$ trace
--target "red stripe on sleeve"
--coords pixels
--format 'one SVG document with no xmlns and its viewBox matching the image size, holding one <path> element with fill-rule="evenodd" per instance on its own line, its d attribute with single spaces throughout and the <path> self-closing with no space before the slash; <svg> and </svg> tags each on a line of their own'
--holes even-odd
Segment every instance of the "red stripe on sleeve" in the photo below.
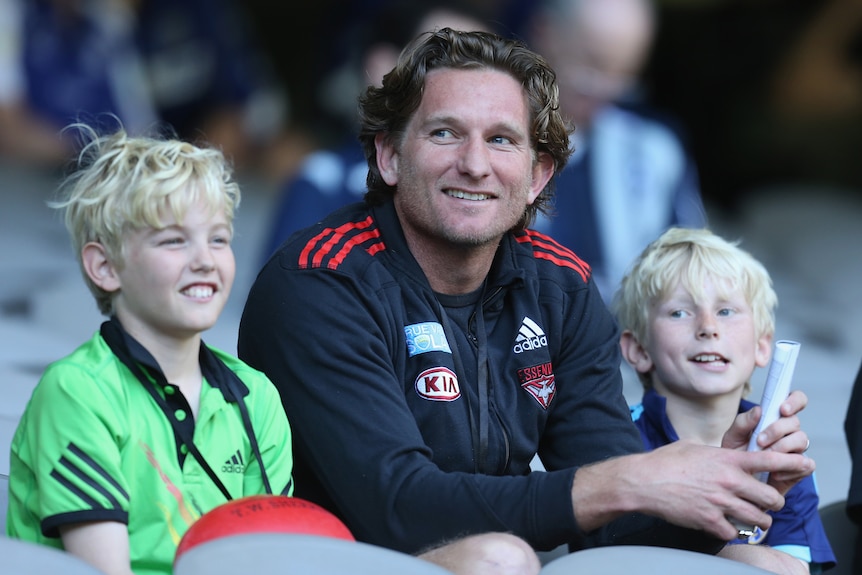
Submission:
<svg viewBox="0 0 862 575">
<path fill-rule="evenodd" d="M 348 222 L 335 228 L 326 228 L 307 242 L 300 254 L 298 264 L 303 269 L 321 267 L 336 269 L 353 248 L 370 239 L 380 237 L 378 229 L 366 230 L 374 224 L 373 218 L 370 216 L 360 222 Z M 370 253 L 376 253 L 386 247 L 382 242 L 378 242 L 365 249 Z M 353 235 L 336 254 L 330 255 L 331 251 L 347 237 Z"/>
<path fill-rule="evenodd" d="M 590 266 L 570 249 L 563 246 L 550 237 L 534 230 L 527 230 L 522 234 L 516 235 L 516 240 L 520 243 L 528 243 L 532 245 L 534 257 L 552 262 L 561 267 L 567 267 L 578 272 L 582 279 L 586 282 L 591 274 L 591 270 Z"/>
</svg>

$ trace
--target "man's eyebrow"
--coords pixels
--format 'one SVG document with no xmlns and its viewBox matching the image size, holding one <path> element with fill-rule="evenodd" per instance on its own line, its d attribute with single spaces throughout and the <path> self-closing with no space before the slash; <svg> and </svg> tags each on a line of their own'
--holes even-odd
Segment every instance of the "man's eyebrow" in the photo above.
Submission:
<svg viewBox="0 0 862 575">
<path fill-rule="evenodd" d="M 417 126 L 422 129 L 428 129 L 442 125 L 446 126 L 450 125 L 456 127 L 462 126 L 465 122 L 456 117 L 448 115 L 432 116 L 428 117 Z M 485 131 L 493 133 L 503 133 L 509 135 L 515 135 L 525 139 L 527 138 L 527 131 L 511 122 L 501 120 L 490 125 Z"/>
<path fill-rule="evenodd" d="M 430 126 L 440 124 L 454 124 L 456 125 L 460 123 L 457 118 L 448 114 L 443 115 L 434 115 L 426 117 L 420 124 L 421 127 Z"/>
</svg>

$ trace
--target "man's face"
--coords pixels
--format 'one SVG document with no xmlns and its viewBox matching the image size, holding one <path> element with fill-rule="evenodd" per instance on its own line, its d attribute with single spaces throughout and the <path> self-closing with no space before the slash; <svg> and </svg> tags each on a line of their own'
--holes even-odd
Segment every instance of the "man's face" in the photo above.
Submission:
<svg viewBox="0 0 862 575">
<path fill-rule="evenodd" d="M 385 182 L 397 187 L 394 201 L 406 235 L 412 246 L 419 242 L 426 246 L 467 247 L 496 245 L 503 234 L 519 222 L 527 206 L 533 203 L 553 173 L 553 160 L 543 153 L 535 163 L 530 140 L 530 117 L 524 90 L 509 74 L 493 70 L 436 69 L 428 73 L 422 99 L 399 142 L 389 142 L 378 136 L 378 162 Z"/>
</svg>

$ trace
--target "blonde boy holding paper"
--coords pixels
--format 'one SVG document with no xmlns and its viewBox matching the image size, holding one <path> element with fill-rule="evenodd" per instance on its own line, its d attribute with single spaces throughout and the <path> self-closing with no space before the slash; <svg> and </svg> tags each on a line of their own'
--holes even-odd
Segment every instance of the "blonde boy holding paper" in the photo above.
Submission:
<svg viewBox="0 0 862 575">
<path fill-rule="evenodd" d="M 718 446 L 734 418 L 755 405 L 743 398 L 750 390 L 749 380 L 756 367 L 767 367 L 771 356 L 777 300 L 769 274 L 762 264 L 742 249 L 707 230 L 672 228 L 650 244 L 632 264 L 611 304 L 622 330 L 621 345 L 623 356 L 637 372 L 645 390 L 642 402 L 630 409 L 648 450 L 679 440 Z M 818 514 L 819 498 L 811 475 L 788 491 L 784 508 L 773 514 L 773 524 L 766 532 L 758 529 L 752 537 L 727 545 L 720 555 L 778 573 L 817 573 L 834 565 L 835 559 Z"/>
</svg>

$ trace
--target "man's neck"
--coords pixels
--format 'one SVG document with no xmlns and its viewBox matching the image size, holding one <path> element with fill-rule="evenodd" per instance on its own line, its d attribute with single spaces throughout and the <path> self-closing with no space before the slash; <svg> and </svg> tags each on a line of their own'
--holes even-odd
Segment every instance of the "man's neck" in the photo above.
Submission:
<svg viewBox="0 0 862 575">
<path fill-rule="evenodd" d="M 457 295 L 469 293 L 478 289 L 487 278 L 494 260 L 498 244 L 492 244 L 480 246 L 455 246 L 442 242 L 431 244 L 425 240 L 413 241 L 407 236 L 407 242 L 409 249 L 423 271 L 433 291 L 444 294 Z"/>
</svg>

